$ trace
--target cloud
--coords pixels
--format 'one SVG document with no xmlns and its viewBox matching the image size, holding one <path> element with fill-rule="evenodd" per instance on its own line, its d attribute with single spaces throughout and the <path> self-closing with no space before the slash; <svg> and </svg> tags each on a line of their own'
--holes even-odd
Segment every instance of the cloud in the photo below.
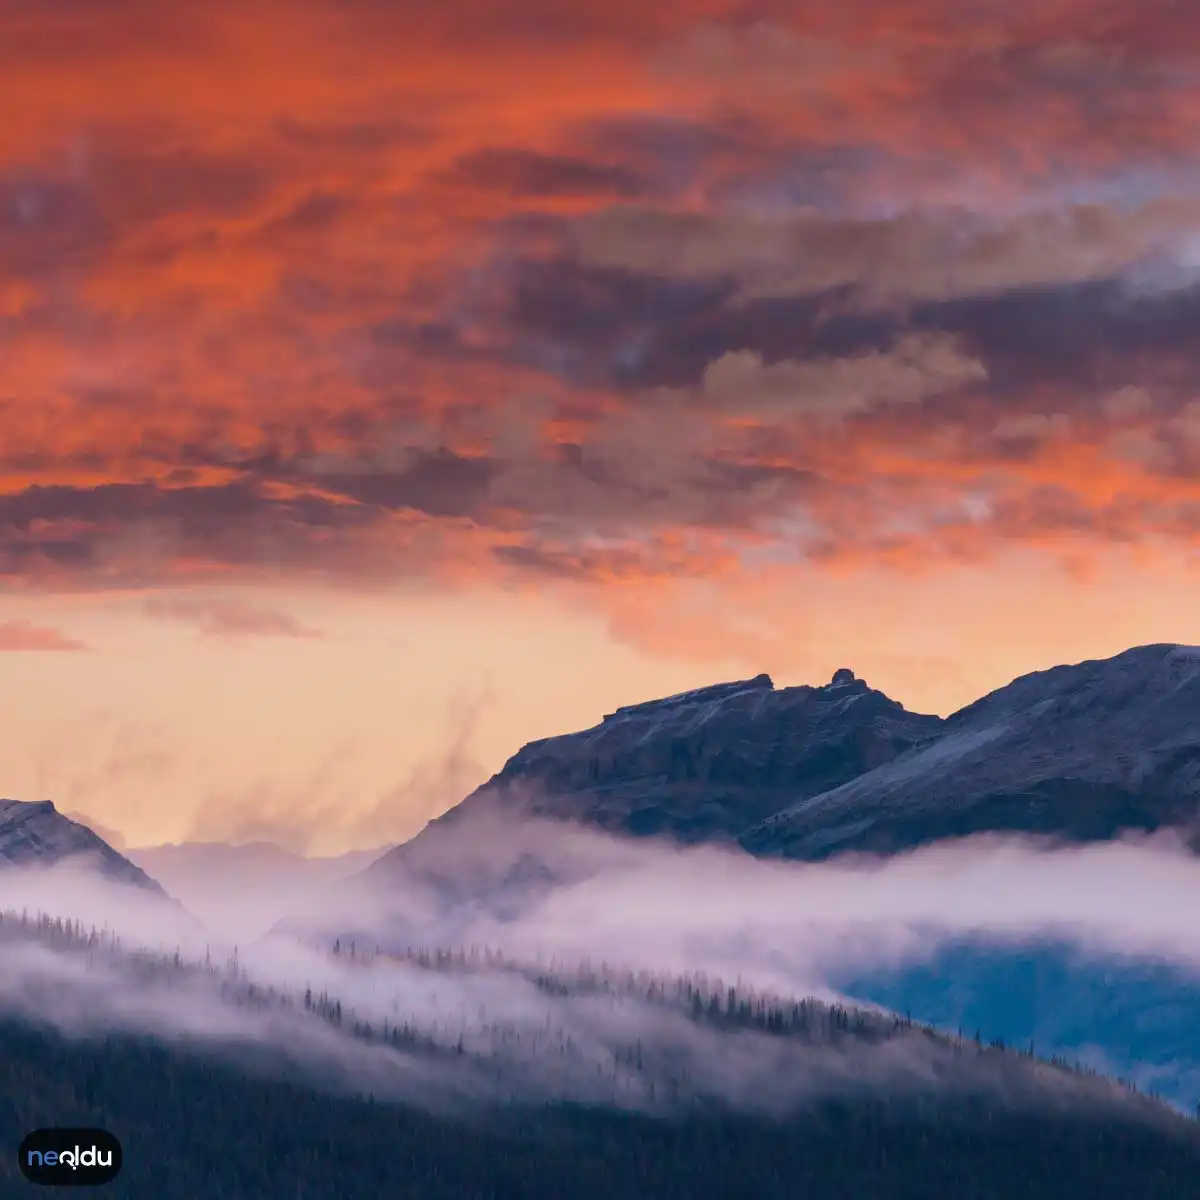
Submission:
<svg viewBox="0 0 1200 1200">
<path fill-rule="evenodd" d="M 764 417 L 811 414 L 835 418 L 889 404 L 914 405 L 933 395 L 987 381 L 987 370 L 981 362 L 963 353 L 953 338 L 910 335 L 888 350 L 844 358 L 767 364 L 753 351 L 729 351 L 704 369 L 701 395 L 727 412 Z"/>
<path fill-rule="evenodd" d="M 302 855 L 321 842 L 378 845 L 408 837 L 414 826 L 437 816 L 482 782 L 487 775 L 476 756 L 474 745 L 481 715 L 493 700 L 488 692 L 458 694 L 446 706 L 440 743 L 433 743 L 402 778 L 372 797 L 347 790 L 342 780 L 344 760 L 357 751 L 353 743 L 335 746 L 317 771 L 301 782 L 266 780 L 222 790 L 207 797 L 186 837 L 188 841 L 241 843 L 265 840 Z"/>
<path fill-rule="evenodd" d="M 1067 849 L 1029 839 L 990 835 L 934 845 L 894 857 L 848 856 L 821 864 L 764 861 L 725 847 L 680 848 L 664 841 L 616 838 L 584 827 L 525 820 L 516 812 L 463 818 L 430 831 L 421 841 L 392 855 L 390 878 L 382 865 L 373 869 L 377 909 L 348 895 L 341 913 L 312 909 L 315 922 L 361 919 L 364 936 L 475 938 L 498 937 L 528 953 L 621 959 L 642 968 L 709 969 L 764 987 L 820 987 L 832 969 L 924 957 L 944 941 L 977 934 L 1015 940 L 1062 935 L 1094 951 L 1171 963 L 1200 971 L 1200 944 L 1173 899 L 1200 889 L 1200 864 L 1177 839 L 1167 835 Z M 443 908 L 436 883 L 443 875 L 498 904 Z M 505 880 L 538 878 L 531 865 L 540 863 L 550 884 L 524 887 Z"/>
<path fill-rule="evenodd" d="M 545 154 L 522 148 L 489 147 L 474 151 L 460 159 L 442 176 L 446 183 L 465 188 L 486 191 L 496 190 L 518 197 L 533 199 L 576 196 L 591 197 L 637 198 L 648 190 L 647 182 L 625 165 L 590 161 L 586 158 Z"/>
<path fill-rule="evenodd" d="M 208 598 L 181 596 L 157 596 L 146 601 L 144 608 L 149 615 L 194 625 L 203 636 L 227 638 L 271 636 L 306 639 L 324 637 L 321 632 L 304 624 L 293 615 L 281 610 L 256 605 L 234 598 Z"/>
<path fill-rule="evenodd" d="M 1149 956 L 1198 968 L 1200 949 L 1181 902 L 1200 885 L 1195 860 L 1163 841 L 1062 851 L 994 837 L 936 847 L 885 862 L 867 859 L 812 865 L 768 863 L 725 850 L 612 839 L 595 831 L 509 822 L 457 826 L 442 850 L 431 844 L 417 864 L 427 871 L 448 868 L 469 886 L 472 903 L 450 904 L 420 883 L 420 872 L 322 889 L 315 881 L 293 932 L 355 931 L 358 954 L 338 958 L 280 931 L 265 939 L 247 937 L 261 913 L 275 911 L 277 879 L 244 889 L 242 911 L 209 907 L 222 923 L 202 927 L 170 904 L 104 883 L 77 865 L 0 873 L 0 907 L 10 911 L 0 928 L 0 1006 L 84 1036 L 110 1030 L 282 1052 L 333 1086 L 370 1079 L 374 1093 L 426 1104 L 513 1097 L 607 1102 L 662 1112 L 671 1090 L 660 1086 L 657 1105 L 646 1081 L 682 1080 L 682 1095 L 714 1095 L 750 1111 L 777 1112 L 813 1096 L 863 1082 L 891 1091 L 908 1087 L 995 1089 L 1014 1097 L 1085 1101 L 1100 1094 L 1063 1077 L 977 1074 L 952 1045 L 896 1033 L 885 1016 L 883 1042 L 793 1040 L 695 1022 L 671 999 L 676 979 L 723 994 L 726 986 L 791 1002 L 812 995 L 840 998 L 827 981 L 847 964 L 922 961 L 956 935 L 988 933 L 1016 941 L 1046 935 L 1076 939 L 1089 956 Z M 180 952 L 183 962 L 165 973 L 135 954 L 35 944 L 10 920 L 13 908 L 83 919 L 121 937 L 125 951 Z M 374 958 L 375 939 L 408 947 L 489 949 L 505 957 L 433 972 L 412 959 Z M 351 1039 L 344 1030 L 351 1020 L 401 1024 L 430 1046 L 454 1052 L 443 1060 Z M 508 965 L 523 963 L 570 980 L 605 975 L 617 988 L 548 989 Z M 305 989 L 345 1005 L 343 1030 L 312 1017 L 300 1003 Z M 495 890 L 517 864 L 536 885 L 531 864 L 549 868 L 558 885 Z M 623 1072 L 622 1052 L 640 1042 L 645 1072 Z M 249 985 L 259 989 L 257 1004 L 238 1003 Z"/>
<path fill-rule="evenodd" d="M 256 1047 L 303 1069 L 325 1086 L 353 1088 L 429 1106 L 521 1098 L 605 1103 L 662 1113 L 695 1096 L 715 1097 L 749 1112 L 779 1113 L 817 1096 L 864 1084 L 895 1094 L 906 1089 L 989 1092 L 1007 1102 L 1094 1103 L 1116 1093 L 1010 1059 L 1011 1070 L 993 1071 L 950 1041 L 937 1042 L 876 1015 L 878 1038 L 788 1038 L 693 1020 L 685 984 L 724 998 L 726 986 L 790 1003 L 813 994 L 831 949 L 841 956 L 912 945 L 902 925 L 929 911 L 916 886 L 938 867 L 955 895 L 979 879 L 968 847 L 917 868 L 843 871 L 774 868 L 713 852 L 680 854 L 649 843 L 634 846 L 558 831 L 552 835 L 569 866 L 590 868 L 582 880 L 499 922 L 484 908 L 424 914 L 420 945 L 450 949 L 442 939 L 468 931 L 506 961 L 478 957 L 455 970 L 432 970 L 411 958 L 335 955 L 283 934 L 247 942 L 243 934 L 271 887 L 225 928 L 203 928 L 172 905 L 100 882 L 77 865 L 1 875 L 0 1008 L 82 1036 L 121 1031 L 245 1053 Z M 13 917 L 13 906 L 105 928 L 98 945 L 38 942 Z M 349 1036 L 356 1021 L 402 1026 L 419 1046 L 402 1049 Z M 361 925 L 382 916 L 403 894 L 341 894 Z M 780 908 L 772 900 L 860 895 L 842 917 L 836 908 Z M 304 1009 L 304 992 L 345 1006 L 340 1026 Z M 1015 923 L 1059 912 L 1049 890 L 1022 909 Z M 541 954 L 539 970 L 575 984 L 565 989 L 540 986 L 527 968 Z M 339 894 L 312 895 L 332 922 L 347 916 L 327 907 Z"/>
<path fill-rule="evenodd" d="M 1085 534 L 1101 553 L 1117 526 L 1094 481 L 1145 517 L 1147 536 L 1191 544 L 1192 456 L 1172 443 L 1196 365 L 1194 106 L 1186 73 L 1191 33 L 1167 5 L 1145 5 L 1113 21 L 1073 2 L 1036 21 L 1019 8 L 964 14 L 948 0 L 917 0 L 903 23 L 879 0 L 859 4 L 853 28 L 775 6 L 644 8 L 525 0 L 485 19 L 458 0 L 418 19 L 411 5 L 272 4 L 277 26 L 186 0 L 165 16 L 130 0 L 122 38 L 83 36 L 84 8 L 63 4 L 6 29 L 0 62 L 17 113 L 0 144 L 0 317 L 5 341 L 0 390 L 0 576 L 8 586 L 50 589 L 176 585 L 180 579 L 474 580 L 486 586 L 546 566 L 545 578 L 608 583 L 677 567 L 676 544 L 725 542 L 703 562 L 727 571 L 730 556 L 793 552 L 780 528 L 821 529 L 811 568 L 867 557 L 891 563 L 897 522 L 910 531 L 903 553 L 933 560 Z M 1038 520 L 948 522 L 969 493 Z M 799 428 L 800 397 L 849 417 L 843 430 Z M 1098 401 L 1125 389 L 1154 395 L 1144 421 Z M 1029 423 L 1057 413 L 1072 427 L 1035 433 Z M 1058 508 L 1037 502 L 1048 487 L 1074 499 Z M 77 45 L 69 66 L 47 47 Z"/>
<path fill-rule="evenodd" d="M 59 652 L 66 651 L 80 651 L 88 649 L 85 644 L 53 628 L 36 625 L 26 621 L 7 621 L 0 624 L 0 652 L 23 651 Z"/>
<path fill-rule="evenodd" d="M 1197 202 L 1186 197 L 1155 200 L 1131 211 L 1113 206 L 1081 204 L 994 219 L 958 210 L 919 209 L 888 218 L 832 217 L 817 214 L 747 215 L 732 213 L 684 213 L 632 206 L 611 207 L 572 224 L 571 242 L 582 263 L 682 280 L 734 279 L 741 299 L 819 295 L 845 289 L 849 302 L 861 307 L 937 301 L 1093 281 L 1119 276 L 1184 246 L 1198 214 Z"/>
<path fill-rule="evenodd" d="M 844 88 L 856 88 L 895 72 L 897 54 L 884 42 L 857 44 L 796 29 L 760 18 L 754 22 L 735 25 L 710 22 L 695 27 L 658 56 L 656 67 L 667 77 L 726 94 L 749 93 L 776 101 L 796 100 L 805 96 L 815 100 Z"/>
</svg>

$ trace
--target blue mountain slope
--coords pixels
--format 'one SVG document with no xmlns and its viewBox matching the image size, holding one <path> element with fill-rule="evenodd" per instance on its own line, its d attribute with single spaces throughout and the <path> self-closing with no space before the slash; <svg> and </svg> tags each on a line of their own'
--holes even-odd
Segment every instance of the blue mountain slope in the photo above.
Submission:
<svg viewBox="0 0 1200 1200">
<path fill-rule="evenodd" d="M 1171 965 L 1091 952 L 1065 941 L 1005 942 L 975 937 L 945 944 L 925 961 L 842 973 L 833 982 L 849 995 L 969 1035 L 978 1031 L 987 1042 L 998 1038 L 1019 1049 L 1033 1046 L 1039 1055 L 1058 1054 L 1131 1080 L 1192 1112 L 1200 1102 L 1200 973 Z"/>
</svg>

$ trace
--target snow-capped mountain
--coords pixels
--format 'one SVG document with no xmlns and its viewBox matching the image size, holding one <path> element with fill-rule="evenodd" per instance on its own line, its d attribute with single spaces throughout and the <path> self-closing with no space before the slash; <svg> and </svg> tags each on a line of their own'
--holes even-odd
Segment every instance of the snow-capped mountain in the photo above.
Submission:
<svg viewBox="0 0 1200 1200">
<path fill-rule="evenodd" d="M 51 801 L 25 802 L 0 798 L 0 871 L 6 866 L 50 865 L 70 859 L 87 858 L 97 865 L 101 873 L 111 879 L 139 887 L 166 896 L 162 887 L 139 867 L 116 851 L 88 827 L 63 815 Z"/>
<path fill-rule="evenodd" d="M 935 738 L 835 788 L 797 799 L 741 836 L 743 846 L 755 853 L 817 859 L 846 850 L 891 852 L 940 839 L 987 831 L 1015 831 L 1086 841 L 1108 839 L 1123 832 L 1178 828 L 1193 832 L 1200 814 L 1200 648 L 1161 644 L 1133 648 L 1108 660 L 1094 660 L 1025 675 L 947 718 Z"/>
<path fill-rule="evenodd" d="M 1134 648 L 1110 659 L 1060 666 L 1021 677 L 946 718 L 911 713 L 843 668 L 827 685 L 777 688 L 766 674 L 621 708 L 590 729 L 528 743 L 491 780 L 369 869 L 373 872 L 454 859 L 452 831 L 474 818 L 505 819 L 517 814 L 571 821 L 621 834 L 665 836 L 682 843 L 735 842 L 756 855 L 817 859 L 851 849 L 890 853 L 938 840 L 984 832 L 1026 832 L 1082 841 L 1107 839 L 1126 831 L 1200 828 L 1200 648 L 1161 644 Z"/>
<path fill-rule="evenodd" d="M 531 742 L 510 758 L 501 771 L 409 844 L 415 847 L 436 828 L 480 814 L 518 810 L 534 817 L 578 821 L 617 833 L 667 836 L 684 843 L 732 840 L 750 826 L 794 801 L 821 793 L 890 760 L 938 731 L 941 719 L 911 712 L 842 669 L 828 685 L 776 689 L 769 675 L 704 688 L 617 709 L 591 729 Z"/>
<path fill-rule="evenodd" d="M 733 841 L 756 855 L 819 859 L 849 850 L 896 852 L 950 837 L 1005 830 L 1047 834 L 1082 841 L 1107 839 L 1126 831 L 1200 827 L 1200 649 L 1165 644 L 1134 648 L 1110 659 L 1063 666 L 1021 677 L 943 720 L 910 713 L 844 671 L 823 687 L 776 689 L 765 675 L 620 709 L 591 730 L 528 744 L 468 799 L 368 870 L 363 881 L 388 885 L 396 898 L 390 931 L 399 945 L 421 945 L 430 926 L 469 939 L 479 912 L 503 921 L 540 908 L 557 888 L 579 883 L 629 848 L 561 824 L 513 821 L 519 810 L 626 833 L 659 833 L 684 841 Z M 1064 932 L 1061 943 L 1040 936 L 993 941 L 983 934 L 939 947 L 929 940 L 828 981 L 841 993 L 940 1022 L 1121 1070 L 1190 1107 L 1200 1098 L 1200 1044 L 1194 1036 L 1200 981 L 1194 972 L 1077 945 Z M 349 921 L 330 932 L 369 944 L 379 927 Z"/>
<path fill-rule="evenodd" d="M 560 886 L 588 878 L 607 856 L 585 838 L 569 837 L 561 822 L 628 836 L 660 836 L 682 844 L 723 843 L 736 848 L 738 835 L 799 797 L 815 795 L 893 758 L 940 729 L 940 718 L 912 713 L 843 669 L 825 686 L 776 689 L 768 675 L 698 689 L 617 709 L 591 729 L 530 742 L 509 759 L 501 771 L 458 805 L 364 871 L 364 882 L 417 888 L 446 918 L 460 905 L 482 905 L 507 918 Z"/>
</svg>

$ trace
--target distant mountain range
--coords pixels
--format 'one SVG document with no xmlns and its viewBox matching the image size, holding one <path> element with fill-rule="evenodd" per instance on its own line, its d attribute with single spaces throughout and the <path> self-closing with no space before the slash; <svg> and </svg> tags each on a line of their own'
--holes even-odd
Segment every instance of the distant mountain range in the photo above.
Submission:
<svg viewBox="0 0 1200 1200">
<path fill-rule="evenodd" d="M 418 860 L 422 847 L 473 816 L 528 815 L 579 822 L 620 834 L 665 836 L 684 843 L 735 842 L 756 855 L 818 860 L 843 851 L 897 852 L 946 838 L 989 832 L 1022 832 L 1078 841 L 1106 840 L 1125 832 L 1177 828 L 1193 836 L 1200 811 L 1200 649 L 1163 643 L 1135 648 L 1113 657 L 1025 675 L 944 719 L 910 711 L 842 668 L 827 685 L 776 688 L 768 674 L 617 709 L 592 729 L 534 741 L 517 752 L 494 777 L 371 870 Z"/>
<path fill-rule="evenodd" d="M 330 881 L 345 877 L 363 868 L 388 851 L 388 846 L 330 856 L 306 856 L 268 842 L 259 841 L 250 843 L 186 842 L 128 848 L 126 855 L 154 877 L 179 890 L 208 885 L 215 881 L 234 883 L 248 874 L 265 883 L 299 884 Z"/>
<path fill-rule="evenodd" d="M 184 843 L 132 848 L 125 851 L 129 858 L 163 885 L 194 916 L 215 930 L 239 931 L 239 937 L 248 940 L 265 931 L 292 912 L 305 907 L 326 890 L 358 872 L 387 851 L 387 846 L 327 857 L 308 857 L 262 841 L 242 844 L 208 843 Z"/>
<path fill-rule="evenodd" d="M 193 915 L 203 919 L 232 920 L 257 912 L 265 902 L 268 908 L 256 918 L 266 927 L 293 906 L 311 898 L 315 890 L 353 875 L 387 852 L 387 846 L 328 857 L 306 857 L 270 843 L 185 843 L 118 849 L 86 823 L 60 812 L 51 801 L 25 802 L 3 798 L 0 802 L 0 872 L 7 866 L 49 866 L 68 861 L 88 862 L 108 879 L 174 899 Z M 271 905 L 279 908 L 271 917 Z"/>
</svg>

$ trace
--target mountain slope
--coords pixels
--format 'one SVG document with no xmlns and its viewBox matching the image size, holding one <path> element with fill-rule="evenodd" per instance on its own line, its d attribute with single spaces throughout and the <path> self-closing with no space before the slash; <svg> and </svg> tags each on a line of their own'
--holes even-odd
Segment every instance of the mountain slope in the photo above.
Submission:
<svg viewBox="0 0 1200 1200">
<path fill-rule="evenodd" d="M 517 812 L 558 820 L 574 820 L 612 832 L 636 835 L 665 835 L 683 843 L 733 840 L 745 829 L 796 800 L 823 792 L 889 760 L 937 732 L 942 722 L 936 717 L 913 713 L 843 670 L 826 686 L 776 689 L 769 676 L 717 685 L 619 709 L 592 729 L 531 742 L 513 756 L 499 773 L 407 844 L 384 857 L 378 865 L 383 870 L 397 858 L 407 859 L 435 833 L 472 816 Z"/>
<path fill-rule="evenodd" d="M 126 1165 L 107 1193 L 128 1200 L 258 1200 L 266 1196 L 304 1196 L 312 1200 L 369 1200 L 406 1194 L 433 1200 L 546 1200 L 636 1197 L 640 1200 L 858 1200 L 1175 1200 L 1195 1200 L 1200 1169 L 1200 1140 L 1188 1121 L 1151 1123 L 1110 1111 L 1059 1110 L 965 1112 L 946 1104 L 898 1106 L 873 1100 L 820 1105 L 785 1123 L 704 1110 L 677 1122 L 617 1111 L 576 1107 L 518 1108 L 492 1119 L 430 1115 L 409 1107 L 323 1094 L 298 1082 L 243 1073 L 221 1061 L 130 1038 L 83 1041 L 0 1022 L 0 1119 L 12 1130 L 68 1125 L 119 1130 L 126 1149 Z M 0 1197 L 26 1197 L 31 1189 L 18 1177 L 14 1154 L 0 1158 Z"/>
<path fill-rule="evenodd" d="M 87 826 L 70 819 L 59 812 L 51 801 L 25 802 L 0 798 L 0 870 L 7 866 L 47 866 L 70 859 L 90 858 L 107 878 L 166 896 L 160 885 L 139 867 L 117 852 Z"/>
<path fill-rule="evenodd" d="M 1095 660 L 1025 675 L 949 717 L 936 739 L 822 794 L 802 797 L 742 836 L 742 844 L 753 853 L 815 859 L 848 850 L 894 852 L 938 839 L 994 830 L 1054 835 L 1077 841 L 1105 840 L 1125 831 L 1195 827 L 1200 806 L 1200 649 L 1167 644 L 1137 647 L 1106 660 Z"/>
<path fill-rule="evenodd" d="M 1186 1111 L 1195 1112 L 1200 1104 L 1200 971 L 1163 962 L 1102 953 L 1060 938 L 1004 939 L 976 935 L 925 948 L 909 962 L 887 961 L 836 971 L 829 982 L 846 995 L 900 1012 L 911 1012 L 943 1029 L 979 1030 L 986 1039 L 1002 1038 L 1007 1044 L 1062 1056 L 1135 1081 L 1143 1090 L 1153 1090 Z"/>
</svg>

